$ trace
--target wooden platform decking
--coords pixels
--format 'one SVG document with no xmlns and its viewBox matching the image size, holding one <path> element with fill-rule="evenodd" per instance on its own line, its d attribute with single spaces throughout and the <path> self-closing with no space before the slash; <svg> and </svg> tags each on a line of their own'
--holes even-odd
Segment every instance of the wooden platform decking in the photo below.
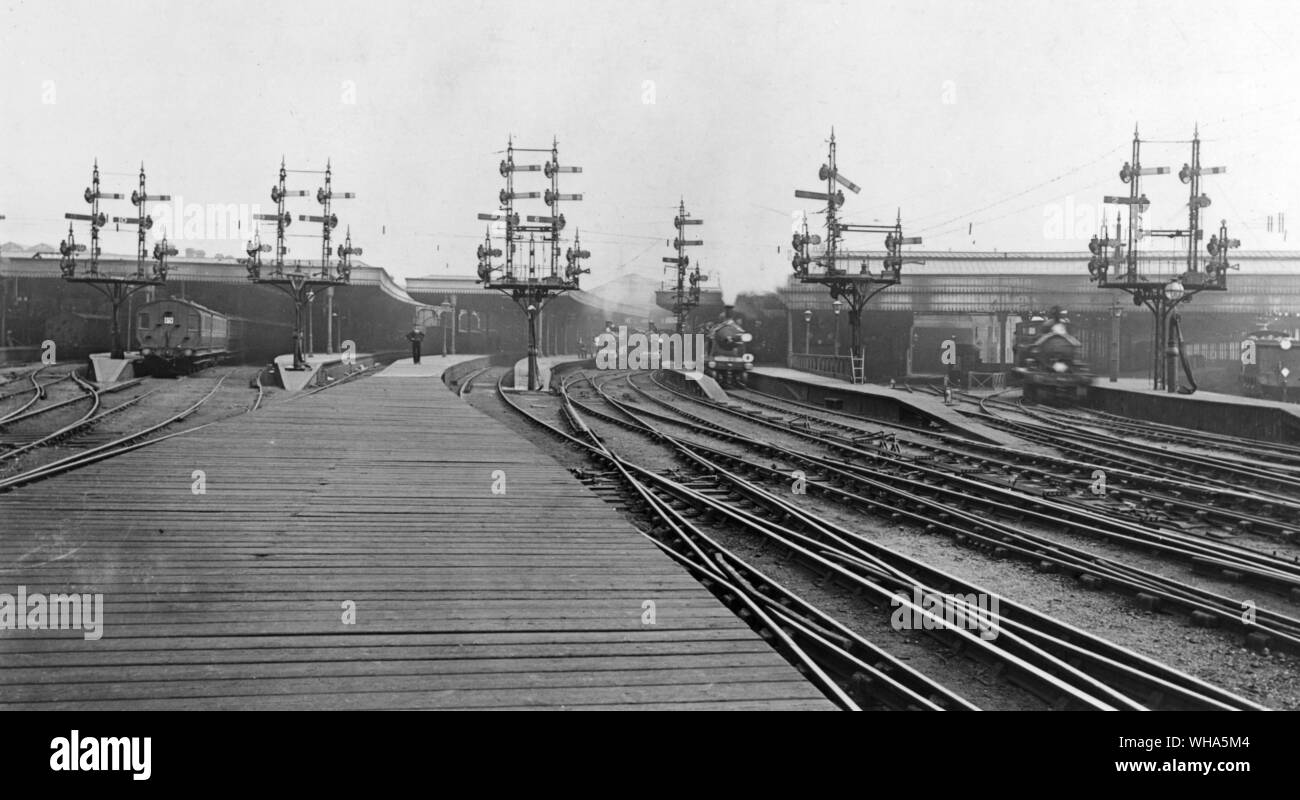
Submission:
<svg viewBox="0 0 1300 800">
<path fill-rule="evenodd" d="M 427 370 L 404 368 L 269 407 L 0 497 L 0 593 L 103 593 L 102 639 L 86 640 L 82 631 L 0 631 L 0 709 L 832 708 L 819 692 L 732 614 L 555 461 L 490 418 L 460 401 L 436 378 L 442 367 L 426 359 Z M 642 624 L 643 601 L 655 602 L 656 625 Z M 344 624 L 347 602 L 355 604 L 355 624 Z M 204 493 L 194 493 L 201 470 Z"/>
</svg>

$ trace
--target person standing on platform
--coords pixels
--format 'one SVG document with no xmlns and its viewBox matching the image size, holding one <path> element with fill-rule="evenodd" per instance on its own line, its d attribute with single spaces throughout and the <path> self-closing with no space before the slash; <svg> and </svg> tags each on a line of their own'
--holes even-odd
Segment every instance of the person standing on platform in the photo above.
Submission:
<svg viewBox="0 0 1300 800">
<path fill-rule="evenodd" d="M 406 339 L 411 342 L 412 358 L 414 364 L 419 364 L 421 359 L 421 344 L 425 337 L 425 333 L 420 325 L 414 325 L 412 331 L 406 335 Z"/>
</svg>

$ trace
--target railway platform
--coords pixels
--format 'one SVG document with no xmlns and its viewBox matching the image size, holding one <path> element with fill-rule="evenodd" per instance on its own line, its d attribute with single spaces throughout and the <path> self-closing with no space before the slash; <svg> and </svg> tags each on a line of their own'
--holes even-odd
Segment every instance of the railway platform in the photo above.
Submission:
<svg viewBox="0 0 1300 800">
<path fill-rule="evenodd" d="M 841 380 L 786 368 L 758 367 L 749 372 L 748 384 L 756 389 L 779 396 L 884 420 L 916 425 L 932 422 L 980 440 L 1007 446 L 1022 446 L 1024 442 L 1013 435 L 983 424 L 960 413 L 956 406 L 949 406 L 936 396 L 869 384 L 854 385 Z"/>
<path fill-rule="evenodd" d="M 1152 389 L 1147 378 L 1120 378 L 1115 382 L 1099 381 L 1090 388 L 1087 404 L 1096 410 L 1156 422 L 1179 425 L 1209 432 L 1281 443 L 1300 444 L 1300 406 L 1273 400 L 1202 391 L 1191 394 L 1173 394 Z"/>
<path fill-rule="evenodd" d="M 502 709 L 513 708 L 832 709 L 832 704 L 746 625 L 558 463 L 510 429 L 459 400 L 440 378 L 453 359 L 428 358 L 318 392 L 294 394 L 247 413 L 0 496 L 0 594 L 30 607 L 37 595 L 49 604 L 24 627 L 0 629 L 0 709 Z M 80 621 L 69 615 L 72 596 L 84 600 Z M 53 616 L 56 596 L 67 613 Z"/>
<path fill-rule="evenodd" d="M 305 369 L 297 370 L 292 369 L 294 361 L 292 353 L 276 356 L 273 360 L 277 378 L 281 387 L 288 391 L 301 391 L 315 385 L 319 380 L 323 371 L 354 364 L 361 367 L 371 366 L 375 360 L 375 354 L 365 353 L 350 354 L 346 356 L 341 353 L 324 354 L 315 353 L 304 356 Z"/>
</svg>

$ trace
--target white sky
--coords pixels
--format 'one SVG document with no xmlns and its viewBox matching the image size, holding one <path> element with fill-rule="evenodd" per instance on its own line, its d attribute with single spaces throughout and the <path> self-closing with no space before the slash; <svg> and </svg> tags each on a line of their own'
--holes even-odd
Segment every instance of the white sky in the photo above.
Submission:
<svg viewBox="0 0 1300 800">
<path fill-rule="evenodd" d="M 366 260 L 400 277 L 472 272 L 483 227 L 474 214 L 495 209 L 500 155 L 509 133 L 523 146 L 546 146 L 557 135 L 562 161 L 586 169 L 560 186 L 587 198 L 562 210 L 593 253 L 590 287 L 631 271 L 658 278 L 678 196 L 705 222 L 695 257 L 733 291 L 774 287 L 787 277 L 791 212 L 810 203 L 793 198 L 794 188 L 815 189 L 829 129 L 836 127 L 841 171 L 864 188 L 844 206 L 847 221 L 890 220 L 901 205 L 906 233 L 925 236 L 925 249 L 1063 250 L 1084 248 L 1102 195 L 1127 193 L 1117 177 L 1136 123 L 1152 139 L 1186 139 L 1200 122 L 1204 165 L 1228 164 L 1229 174 L 1206 179 L 1208 225 L 1226 217 L 1245 247 L 1290 248 L 1300 242 L 1265 233 L 1265 216 L 1285 212 L 1300 232 L 1300 97 L 1297 93 L 1300 3 L 1204 2 L 681 2 L 68 2 L 3 0 L 0 25 L 0 208 L 0 241 L 56 243 L 66 232 L 65 211 L 86 212 L 81 193 L 97 156 L 107 191 L 130 192 L 143 159 L 151 188 L 200 204 L 260 204 L 265 212 L 282 154 L 293 168 L 336 167 L 335 189 L 360 195 L 335 207 Z M 1173 175 L 1148 180 L 1152 228 L 1185 224 L 1185 189 Z M 1144 148 L 1143 165 L 1182 166 L 1186 145 Z M 135 238 L 124 229 L 105 238 L 106 252 L 132 252 Z M 290 257 L 319 257 L 318 241 L 298 237 Z M 177 242 L 237 254 L 241 240 Z M 298 175 L 290 188 L 315 189 L 319 176 Z M 298 200 L 291 211 L 317 214 L 315 200 Z M 133 214 L 129 202 L 106 204 L 108 214 Z M 517 206 L 524 214 L 546 212 L 534 201 Z M 879 246 L 876 238 L 856 238 L 851 247 Z M 301 224 L 290 231 L 315 236 L 319 227 Z"/>
</svg>

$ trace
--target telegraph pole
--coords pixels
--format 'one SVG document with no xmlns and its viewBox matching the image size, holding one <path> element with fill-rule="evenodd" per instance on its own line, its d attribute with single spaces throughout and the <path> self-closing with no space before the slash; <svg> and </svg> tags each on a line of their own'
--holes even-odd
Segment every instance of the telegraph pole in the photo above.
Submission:
<svg viewBox="0 0 1300 800">
<path fill-rule="evenodd" d="M 1227 291 L 1227 270 L 1239 268 L 1228 263 L 1228 251 L 1240 246 L 1240 241 L 1228 237 L 1226 221 L 1207 245 L 1211 258 L 1202 270 L 1198 245 L 1203 237 L 1199 212 L 1211 204 L 1210 198 L 1202 192 L 1200 180 L 1203 175 L 1226 173 L 1226 167 L 1201 167 L 1199 132 L 1195 130 L 1191 144 L 1191 161 L 1184 164 L 1178 174 L 1180 181 L 1189 186 L 1187 229 L 1144 229 L 1141 220 L 1151 203 L 1140 187 L 1143 176 L 1170 174 L 1169 167 L 1142 167 L 1140 159 L 1142 141 L 1135 126 L 1131 161 L 1124 164 L 1119 174 L 1121 181 L 1129 185 L 1129 196 L 1104 196 L 1104 203 L 1129 207 L 1127 231 L 1117 216 L 1113 237 L 1104 227 L 1101 237 L 1094 236 L 1088 245 L 1092 255 L 1088 265 L 1091 280 L 1103 289 L 1118 289 L 1131 295 L 1135 305 L 1147 307 L 1153 314 L 1152 377 L 1153 389 L 1176 393 L 1178 380 L 1178 347 L 1174 334 L 1177 306 L 1203 291 Z M 1148 236 L 1187 240 L 1185 267 L 1181 274 L 1166 277 L 1140 273 L 1139 241 Z"/>
<path fill-rule="evenodd" d="M 538 356 L 537 331 L 538 319 L 545 304 L 550 298 L 578 288 L 580 275 L 591 271 L 580 266 L 582 261 L 591 255 L 581 247 L 579 234 L 575 233 L 572 246 L 565 250 L 564 257 L 566 266 L 560 271 L 561 232 L 566 225 L 566 219 L 559 209 L 561 201 L 582 201 L 582 194 L 564 194 L 559 191 L 559 175 L 582 173 L 582 167 L 561 165 L 558 156 L 558 142 L 554 140 L 551 148 L 516 148 L 509 139 L 505 159 L 500 162 L 499 171 L 507 185 L 498 194 L 500 212 L 493 214 L 479 213 L 477 219 L 504 223 L 504 248 L 494 247 L 490 225 L 483 244 L 477 248 L 479 282 L 491 289 L 496 289 L 511 297 L 527 316 L 529 331 L 528 358 L 528 391 L 538 390 Z M 514 175 L 523 172 L 542 172 L 549 181 L 549 187 L 544 191 L 519 192 L 515 190 Z M 542 199 L 550 210 L 547 215 L 529 215 L 523 223 L 514 205 L 516 200 Z M 548 153 L 550 159 L 544 164 L 519 165 L 514 162 L 515 152 Z M 516 256 L 517 245 L 527 241 L 528 259 L 525 269 L 521 269 Z M 544 273 L 539 273 L 537 250 L 539 243 L 544 251 Z M 505 256 L 502 265 L 494 265 L 493 260 Z"/>
<path fill-rule="evenodd" d="M 246 248 L 249 258 L 244 261 L 251 281 L 258 284 L 269 285 L 285 292 L 294 301 L 295 313 L 292 370 L 307 370 L 304 349 L 303 308 L 316 290 L 349 285 L 351 268 L 350 255 L 361 255 L 361 248 L 352 248 L 349 231 L 346 247 L 348 257 L 344 257 L 344 246 L 340 247 L 338 264 L 332 267 L 330 246 L 332 230 L 338 226 L 338 217 L 330 210 L 333 199 L 354 199 L 356 194 L 335 192 L 332 187 L 332 168 L 328 160 L 324 173 L 324 185 L 317 190 L 316 199 L 323 208 L 320 216 L 298 215 L 299 221 L 318 222 L 322 225 L 320 271 L 313 271 L 309 262 L 306 272 L 297 261 L 292 271 L 286 271 L 284 257 L 288 251 L 285 241 L 286 231 L 293 220 L 292 214 L 286 210 L 285 202 L 288 197 L 307 197 L 308 191 L 286 189 L 288 171 L 282 158 L 278 182 L 271 190 L 271 198 L 278 205 L 275 215 L 257 214 L 254 219 L 276 222 L 276 242 L 272 273 L 263 276 L 261 254 L 272 249 L 256 235 Z M 293 170 L 293 172 L 315 172 L 308 170 Z"/>
<path fill-rule="evenodd" d="M 857 195 L 861 188 L 838 171 L 835 136 L 832 129 L 827 163 L 821 166 L 818 177 L 826 183 L 825 192 L 796 190 L 795 197 L 826 202 L 826 236 L 822 251 L 813 255 L 812 246 L 823 244 L 822 236 L 809 233 L 806 218 L 801 232 L 794 233 L 792 266 L 801 283 L 827 285 L 833 300 L 843 299 L 848 304 L 850 327 L 850 355 L 853 383 L 863 383 L 865 379 L 865 357 L 861 337 L 861 314 L 869 300 L 880 292 L 901 282 L 902 264 L 921 264 L 925 261 L 904 258 L 903 245 L 921 244 L 921 237 L 904 237 L 900 211 L 893 226 L 841 223 L 837 213 L 846 200 L 840 185 Z M 885 254 L 879 274 L 871 273 L 869 260 L 864 254 L 841 252 L 841 240 L 845 232 L 885 234 Z M 860 261 L 860 270 L 854 274 L 840 267 L 839 261 Z"/>
<path fill-rule="evenodd" d="M 112 217 L 115 223 L 139 226 L 135 275 L 111 275 L 99 269 L 100 254 L 99 231 L 108 223 L 108 217 L 100 209 L 100 200 L 124 200 L 124 194 L 100 191 L 100 174 L 96 160 L 93 167 L 91 186 L 85 189 L 83 197 L 91 207 L 91 214 L 64 213 L 65 218 L 72 221 L 88 221 L 92 230 L 87 268 L 81 275 L 77 275 L 77 255 L 86 251 L 86 247 L 76 243 L 71 222 L 69 226 L 68 238 L 60 243 L 60 268 L 64 281 L 91 285 L 108 299 L 111 305 L 111 358 L 117 360 L 125 359 L 120 326 L 120 309 L 130 296 L 144 288 L 165 285 L 167 274 L 166 256 L 177 253 L 163 238 L 154 248 L 152 270 L 147 273 L 145 265 L 149 255 L 146 245 L 146 232 L 152 228 L 154 219 L 146 213 L 145 204 L 150 201 L 163 202 L 172 199 L 167 195 L 147 195 L 144 165 L 140 168 L 138 189 L 132 192 L 131 201 L 138 209 L 135 217 Z"/>
</svg>

